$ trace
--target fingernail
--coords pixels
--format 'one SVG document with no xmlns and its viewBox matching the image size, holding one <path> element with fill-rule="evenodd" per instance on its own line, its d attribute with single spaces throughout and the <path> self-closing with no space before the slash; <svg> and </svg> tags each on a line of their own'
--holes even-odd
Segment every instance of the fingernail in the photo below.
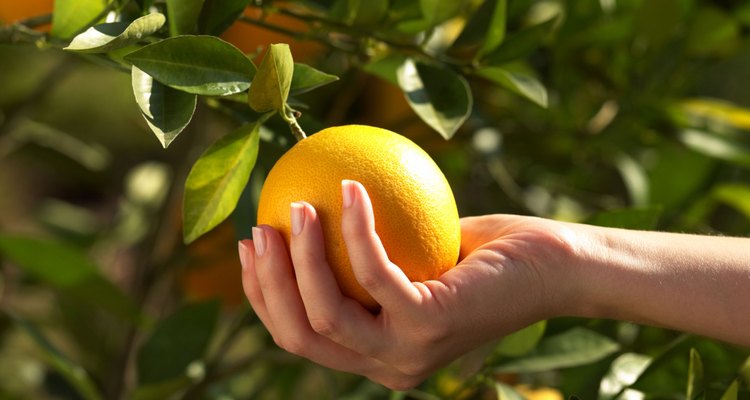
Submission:
<svg viewBox="0 0 750 400">
<path fill-rule="evenodd" d="M 342 183 L 342 189 L 343 207 L 346 208 L 350 207 L 352 205 L 354 197 L 354 191 L 353 193 L 354 187 L 354 182 L 350 180 L 342 180 L 341 185 Z"/>
<path fill-rule="evenodd" d="M 257 256 L 262 256 L 265 250 L 266 244 L 266 239 L 264 231 L 260 228 L 256 227 L 252 227 L 252 233 L 255 250 Z"/>
<path fill-rule="evenodd" d="M 243 272 L 246 268 L 246 256 L 247 248 L 245 244 L 241 241 L 238 241 L 238 248 L 241 265 Z"/>
<path fill-rule="evenodd" d="M 304 226 L 305 220 L 304 208 L 304 204 L 297 202 L 293 202 L 291 205 L 291 220 L 292 234 L 296 236 L 301 232 Z"/>
</svg>

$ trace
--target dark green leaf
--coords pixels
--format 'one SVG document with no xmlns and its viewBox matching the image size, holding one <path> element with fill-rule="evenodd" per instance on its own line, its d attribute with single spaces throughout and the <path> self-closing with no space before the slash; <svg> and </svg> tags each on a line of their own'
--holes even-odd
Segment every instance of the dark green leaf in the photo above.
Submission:
<svg viewBox="0 0 750 400">
<path fill-rule="evenodd" d="M 514 357 L 523 355 L 531 351 L 538 343 L 543 336 L 546 328 L 546 321 L 543 320 L 504 337 L 494 351 L 500 355 Z"/>
<path fill-rule="evenodd" d="M 214 301 L 210 302 L 187 305 L 178 310 L 173 314 L 159 321 L 151 335 L 139 351 L 137 362 L 139 386 L 149 385 L 179 378 L 185 376 L 187 368 L 193 362 L 200 362 L 204 357 L 216 324 L 219 310 L 219 303 Z"/>
<path fill-rule="evenodd" d="M 243 13 L 245 9 L 249 4 L 251 0 L 204 0 L 204 5 L 199 20 L 199 31 L 201 34 L 214 35 L 219 35 L 232 25 Z"/>
<path fill-rule="evenodd" d="M 63 39 L 67 39 L 71 38 L 91 25 L 100 22 L 96 19 L 102 17 L 107 5 L 107 1 L 103 0 L 55 0 L 53 18 L 52 22 L 51 35 Z"/>
<path fill-rule="evenodd" d="M 501 45 L 491 52 L 486 54 L 482 59 L 483 62 L 494 65 L 498 65 L 524 58 L 540 47 L 540 46 L 550 33 L 558 19 L 555 17 L 544 22 L 514 33 L 507 35 Z"/>
<path fill-rule="evenodd" d="M 491 3 L 494 3 L 494 6 L 484 40 L 477 55 L 480 58 L 486 54 L 491 53 L 501 45 L 505 38 L 506 28 L 506 18 L 507 0 L 492 0 Z"/>
<path fill-rule="evenodd" d="M 197 104 L 197 95 L 177 90 L 162 84 L 133 65 L 132 70 L 132 82 L 135 98 L 143 116 L 154 133 L 164 148 L 168 147 L 171 143 L 191 121 Z"/>
<path fill-rule="evenodd" d="M 407 59 L 401 66 L 397 72 L 399 85 L 404 92 L 408 102 L 417 115 L 446 139 L 450 139 L 469 116 L 471 112 L 473 98 L 468 84 L 462 76 L 447 68 L 418 63 L 411 59 Z"/>
<path fill-rule="evenodd" d="M 610 227 L 643 230 L 652 230 L 656 228 L 660 216 L 662 212 L 662 208 L 658 206 L 652 206 L 652 207 L 620 209 L 604 211 L 594 215 L 585 221 L 587 224 Z"/>
<path fill-rule="evenodd" d="M 216 37 L 210 36 L 179 36 L 153 43 L 125 56 L 125 59 L 160 82 L 173 88 L 200 95 L 227 95 L 244 91 L 250 86 L 256 71 L 255 66 L 241 51 L 232 45 Z"/>
<path fill-rule="evenodd" d="M 698 396 L 699 393 L 703 391 L 703 364 L 699 352 L 694 348 L 690 348 L 690 358 L 688 372 L 688 378 L 686 392 L 687 399 L 690 400 Z"/>
<path fill-rule="evenodd" d="M 296 95 L 313 90 L 319 87 L 340 80 L 337 76 L 328 74 L 318 70 L 306 64 L 296 63 L 294 65 L 294 70 L 291 82 L 290 94 Z"/>
<path fill-rule="evenodd" d="M 690 54 L 701 56 L 722 55 L 729 52 L 739 45 L 741 27 L 738 21 L 719 7 L 708 5 L 700 8 L 699 13 L 700 17 L 694 19 L 689 29 L 687 37 L 687 50 Z"/>
<path fill-rule="evenodd" d="M 542 107 L 546 108 L 548 104 L 548 97 L 546 89 L 536 78 L 528 74 L 518 72 L 514 72 L 500 67 L 486 67 L 478 70 L 477 74 L 533 102 Z"/>
<path fill-rule="evenodd" d="M 96 386 L 87 373 L 81 366 L 71 360 L 45 336 L 39 328 L 31 322 L 18 317 L 13 317 L 17 325 L 25 331 L 34 341 L 42 351 L 42 356 L 45 362 L 65 379 L 76 391 L 84 400 L 98 400 L 103 398 Z"/>
<path fill-rule="evenodd" d="M 30 275 L 52 287 L 62 291 L 66 294 L 98 305 L 106 311 L 134 322 L 141 322 L 141 317 L 135 303 L 117 287 L 100 273 L 97 267 L 79 249 L 56 242 L 20 236 L 0 235 L 0 252 L 11 262 Z"/>
<path fill-rule="evenodd" d="M 186 180 L 183 209 L 184 241 L 188 244 L 213 228 L 229 216 L 234 209 L 254 167 L 258 153 L 260 121 L 245 126 L 223 137 L 208 148 L 193 166 Z"/>
<path fill-rule="evenodd" d="M 124 22 L 109 23 L 97 25 L 76 36 L 65 50 L 88 53 L 104 53 L 125 47 L 135 43 L 143 38 L 152 34 L 159 30 L 164 24 L 166 20 L 163 14 L 158 13 L 154 13 L 137 19 L 130 23 Z"/>
<path fill-rule="evenodd" d="M 546 338 L 540 342 L 536 348 L 524 357 L 507 360 L 498 364 L 495 370 L 499 372 L 513 372 L 520 373 L 548 371 L 557 369 L 584 365 L 593 363 L 619 350 L 620 346 L 609 338 L 587 329 L 576 327 L 560 334 Z"/>
<path fill-rule="evenodd" d="M 198 24 L 198 20 L 203 6 L 204 0 L 166 0 L 167 9 L 167 13 L 169 17 L 169 26 L 170 36 L 186 35 L 197 33 Z"/>
<path fill-rule="evenodd" d="M 434 26 L 451 18 L 457 15 L 459 11 L 464 5 L 464 0 L 420 0 L 420 4 L 423 16 L 429 26 Z"/>
<path fill-rule="evenodd" d="M 382 21 L 388 12 L 389 4 L 389 0 L 337 0 L 331 8 L 331 16 L 338 21 L 351 26 L 356 26 L 359 28 L 366 28 L 375 26 Z"/>
<path fill-rule="evenodd" d="M 290 90 L 294 68 L 294 64 L 291 52 L 287 44 L 272 44 L 265 56 L 259 68 L 248 93 L 248 100 L 249 104 L 255 111 L 260 112 L 274 111 L 283 112 Z"/>
</svg>

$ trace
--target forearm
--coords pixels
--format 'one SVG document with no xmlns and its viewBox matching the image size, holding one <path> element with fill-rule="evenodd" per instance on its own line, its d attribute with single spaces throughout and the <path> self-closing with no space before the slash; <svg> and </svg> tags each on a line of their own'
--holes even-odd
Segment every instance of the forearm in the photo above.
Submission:
<svg viewBox="0 0 750 400">
<path fill-rule="evenodd" d="M 572 314 L 586 317 L 609 318 L 665 327 L 712 337 L 750 347 L 750 239 L 636 231 L 575 225 L 573 229 L 575 238 L 570 250 L 575 261 L 571 263 L 572 273 L 568 293 Z"/>
</svg>

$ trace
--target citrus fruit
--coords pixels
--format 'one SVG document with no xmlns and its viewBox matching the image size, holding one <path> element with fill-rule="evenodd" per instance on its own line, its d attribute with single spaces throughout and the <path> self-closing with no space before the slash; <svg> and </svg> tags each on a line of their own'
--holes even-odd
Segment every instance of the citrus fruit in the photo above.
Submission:
<svg viewBox="0 0 750 400">
<path fill-rule="evenodd" d="M 54 0 L 27 0 L 19 1 L 0 1 L 0 25 L 4 24 L 9 24 L 21 21 L 33 17 L 52 13 Z M 46 24 L 36 29 L 47 31 L 51 28 L 49 24 Z"/>
<path fill-rule="evenodd" d="M 298 142 L 278 160 L 269 173 L 261 191 L 258 210 L 258 223 L 269 225 L 281 231 L 288 245 L 290 237 L 290 202 L 305 201 L 315 207 L 322 225 L 327 259 L 343 293 L 371 309 L 377 308 L 377 303 L 355 279 L 341 232 L 341 214 L 342 210 L 341 181 L 347 179 L 359 181 L 367 190 L 372 202 L 376 229 L 391 262 L 399 266 L 412 281 L 423 281 L 437 278 L 457 263 L 460 244 L 460 229 L 458 213 L 451 189 L 445 177 L 430 156 L 409 139 L 388 130 L 362 125 L 349 125 L 327 128 Z"/>
</svg>

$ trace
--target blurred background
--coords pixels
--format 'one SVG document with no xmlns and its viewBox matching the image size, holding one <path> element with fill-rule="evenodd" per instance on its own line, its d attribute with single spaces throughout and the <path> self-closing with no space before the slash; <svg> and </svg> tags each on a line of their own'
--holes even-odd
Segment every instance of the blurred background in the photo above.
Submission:
<svg viewBox="0 0 750 400">
<path fill-rule="evenodd" d="M 665 330 L 609 321 L 555 320 L 534 328 L 518 345 L 505 344 L 482 353 L 483 367 L 473 369 L 460 362 L 440 372 L 415 391 L 394 394 L 368 381 L 319 368 L 277 349 L 248 306 L 241 289 L 236 240 L 248 237 L 265 173 L 294 141 L 285 123 L 276 117 L 263 126 L 259 159 L 237 209 L 227 221 L 188 246 L 182 243 L 181 207 L 185 179 L 193 163 L 210 144 L 238 126 L 243 118 L 232 104 L 201 100 L 191 123 L 168 149 L 161 148 L 134 101 L 129 73 L 90 57 L 62 52 L 56 42 L 16 43 L 6 34 L 0 42 L 0 398 L 212 398 L 420 398 L 546 398 L 685 398 L 688 379 L 700 363 L 705 398 L 719 398 L 734 383 L 740 398 L 750 398 L 749 351 Z M 748 236 L 750 224 L 750 3 L 742 1 L 660 0 L 508 1 L 507 39 L 520 43 L 505 67 L 532 76 L 545 87 L 544 102 L 539 96 L 519 94 L 474 75 L 469 77 L 474 110 L 453 138 L 445 141 L 414 113 L 399 87 L 382 71 L 384 45 L 357 31 L 339 32 L 278 11 L 333 6 L 328 2 L 268 2 L 246 8 L 245 19 L 262 19 L 263 25 L 237 21 L 221 36 L 251 56 L 272 42 L 289 42 L 295 59 L 340 77 L 339 81 L 296 98 L 302 112 L 300 123 L 309 133 L 325 126 L 358 123 L 387 128 L 411 138 L 430 153 L 450 180 L 462 216 L 492 213 L 513 213 L 628 228 Z M 468 31 L 484 1 L 473 1 L 433 32 L 430 44 L 454 59 L 476 50 L 476 35 Z M 595 334 L 567 362 L 551 362 L 539 346 L 579 328 Z M 51 13 L 53 1 L 0 1 L 0 18 L 6 25 Z M 523 32 L 552 15 L 558 15 L 549 29 L 525 47 Z M 49 28 L 42 17 L 29 37 L 44 37 Z M 348 52 L 333 44 L 345 33 L 355 45 Z M 540 358 L 542 367 L 514 366 L 513 360 Z"/>
</svg>

